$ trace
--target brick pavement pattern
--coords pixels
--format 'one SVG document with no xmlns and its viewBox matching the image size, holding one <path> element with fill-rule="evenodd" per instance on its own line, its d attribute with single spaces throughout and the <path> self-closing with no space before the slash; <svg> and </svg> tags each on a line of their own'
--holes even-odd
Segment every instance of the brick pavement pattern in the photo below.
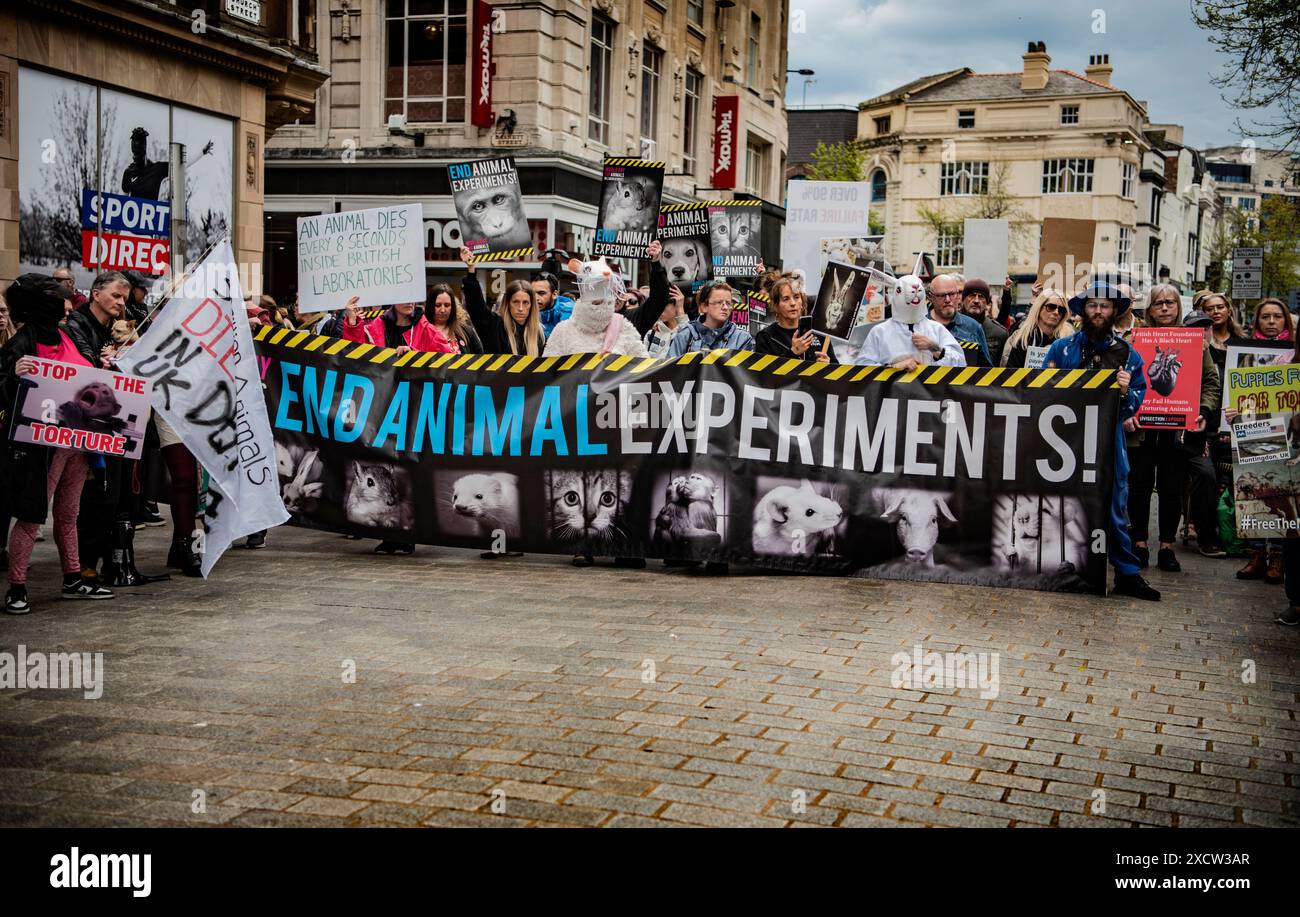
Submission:
<svg viewBox="0 0 1300 917">
<path fill-rule="evenodd" d="M 1280 587 L 1234 580 L 1238 560 L 1209 561 L 1183 550 L 1184 574 L 1149 574 L 1166 596 L 1161 604 L 1012 590 L 737 571 L 723 579 L 692 570 L 575 569 L 560 557 L 483 560 L 474 551 L 421 547 L 414 557 L 376 558 L 369 543 L 284 527 L 271 533 L 266 551 L 230 550 L 207 583 L 186 579 L 125 591 L 111 602 L 60 602 L 53 547 L 40 544 L 31 578 L 34 613 L 0 620 L 0 650 L 103 652 L 104 696 L 49 689 L 0 690 L 0 825 L 955 826 L 1300 825 L 1300 728 L 1296 719 L 1300 633 L 1271 623 L 1284 598 Z M 928 651 L 998 653 L 1001 692 L 986 700 L 976 688 L 891 688 L 892 656 L 917 644 Z M 165 554 L 166 529 L 137 533 L 142 568 L 152 573 Z"/>
</svg>

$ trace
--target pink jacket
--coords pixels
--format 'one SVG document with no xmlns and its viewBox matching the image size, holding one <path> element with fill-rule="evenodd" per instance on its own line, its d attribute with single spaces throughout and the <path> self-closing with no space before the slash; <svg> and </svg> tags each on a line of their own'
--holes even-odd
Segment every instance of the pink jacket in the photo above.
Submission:
<svg viewBox="0 0 1300 917">
<path fill-rule="evenodd" d="M 454 339 L 449 339 L 427 320 L 421 312 L 412 325 L 402 331 L 402 336 L 408 346 L 413 350 L 423 352 L 460 353 L 459 342 Z M 350 326 L 344 322 L 343 327 L 343 337 L 348 340 L 368 343 L 380 347 L 386 346 L 384 322 L 393 314 L 391 309 L 380 316 L 369 321 Z"/>
</svg>

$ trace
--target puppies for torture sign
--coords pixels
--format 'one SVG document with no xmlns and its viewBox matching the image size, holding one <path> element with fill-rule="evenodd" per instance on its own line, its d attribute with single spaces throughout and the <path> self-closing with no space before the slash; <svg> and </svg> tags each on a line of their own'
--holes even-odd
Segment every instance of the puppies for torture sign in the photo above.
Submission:
<svg viewBox="0 0 1300 917">
<path fill-rule="evenodd" d="M 1118 400 L 1111 373 L 934 367 L 906 374 L 890 368 L 810 363 L 747 352 L 692 353 L 674 361 L 616 356 L 533 357 L 405 353 L 283 329 L 261 329 L 258 336 L 285 504 L 296 524 L 379 538 L 491 550 L 715 560 L 792 570 L 1062 590 L 1103 590 L 1113 439 Z"/>
</svg>

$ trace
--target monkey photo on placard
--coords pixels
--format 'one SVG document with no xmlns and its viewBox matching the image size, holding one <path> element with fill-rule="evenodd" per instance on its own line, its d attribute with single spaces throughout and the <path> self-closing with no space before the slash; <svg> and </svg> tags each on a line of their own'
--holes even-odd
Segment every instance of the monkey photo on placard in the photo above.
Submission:
<svg viewBox="0 0 1300 917">
<path fill-rule="evenodd" d="M 448 165 L 450 185 L 464 244 L 478 260 L 490 260 L 497 256 L 533 247 L 531 232 L 525 215 L 517 170 L 511 156 Z"/>
</svg>

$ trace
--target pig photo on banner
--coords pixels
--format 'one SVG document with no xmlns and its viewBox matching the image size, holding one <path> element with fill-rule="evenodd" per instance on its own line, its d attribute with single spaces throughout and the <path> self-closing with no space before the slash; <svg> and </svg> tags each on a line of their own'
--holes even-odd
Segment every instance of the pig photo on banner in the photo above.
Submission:
<svg viewBox="0 0 1300 917">
<path fill-rule="evenodd" d="M 424 301 L 426 292 L 424 231 L 421 203 L 417 203 L 297 218 L 298 305 L 304 313 L 342 309 L 351 297 L 357 296 L 361 308 Z"/>
<path fill-rule="evenodd" d="M 673 204 L 662 207 L 658 220 L 658 235 L 662 248 L 659 260 L 664 269 L 670 283 L 691 284 L 705 281 L 713 278 L 713 266 L 710 243 L 711 232 L 708 202 L 693 204 Z"/>
<path fill-rule="evenodd" d="M 151 386 L 145 379 L 101 369 L 33 357 L 38 372 L 18 377 L 19 387 L 11 433 L 14 441 L 99 453 L 133 459 L 140 458 L 150 411 Z"/>
<path fill-rule="evenodd" d="M 1143 359 L 1148 389 L 1137 415 L 1138 425 L 1144 428 L 1194 430 L 1200 413 L 1201 375 L 1204 335 L 1200 328 L 1166 327 L 1136 327 L 1130 342 Z"/>
<path fill-rule="evenodd" d="M 760 234 L 761 230 L 761 212 L 758 201 L 717 203 L 709 206 L 711 248 L 714 277 L 752 277 L 757 275 L 761 256 Z"/>
<path fill-rule="evenodd" d="M 1273 365 L 1271 361 L 1260 366 L 1228 369 L 1224 398 L 1238 414 L 1230 428 L 1233 460 L 1233 484 L 1238 532 L 1242 538 L 1284 537 L 1300 530 L 1300 364 Z"/>
<path fill-rule="evenodd" d="M 635 159 L 607 158 L 603 164 L 603 177 L 600 206 L 592 252 L 593 257 L 607 256 L 620 258 L 645 259 L 649 245 L 657 236 L 665 163 Z"/>
<path fill-rule="evenodd" d="M 534 247 L 528 221 L 525 215 L 518 173 L 513 157 L 501 157 L 468 162 L 449 164 L 448 169 L 451 190 L 464 245 L 469 248 L 477 262 L 526 259 L 534 253 Z"/>
<path fill-rule="evenodd" d="M 243 300 L 234 253 L 227 238 L 185 279 L 179 291 L 158 311 L 145 334 L 118 359 L 119 368 L 152 383 L 152 406 L 173 428 L 209 475 L 208 504 L 204 512 L 202 572 L 205 577 L 234 539 L 284 523 L 288 518 L 278 488 L 276 453 L 263 392 L 262 374 L 266 365 L 257 358 Z"/>
</svg>

